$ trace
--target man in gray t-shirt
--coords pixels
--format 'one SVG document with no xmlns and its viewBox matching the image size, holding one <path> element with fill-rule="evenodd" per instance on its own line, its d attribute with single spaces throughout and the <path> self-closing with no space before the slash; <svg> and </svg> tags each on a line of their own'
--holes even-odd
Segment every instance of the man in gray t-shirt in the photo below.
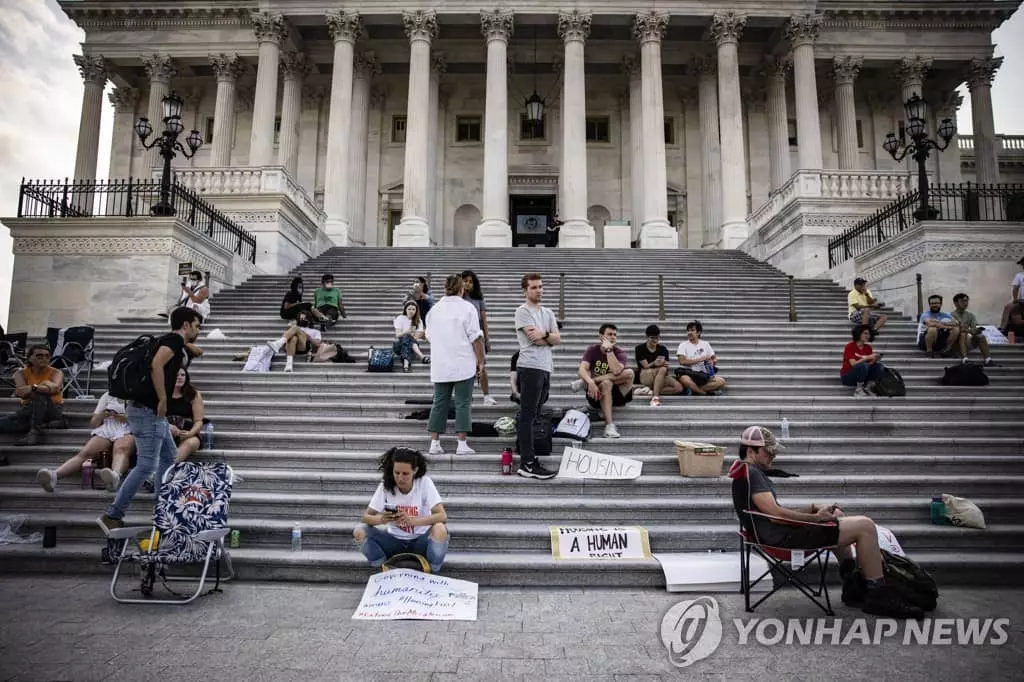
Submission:
<svg viewBox="0 0 1024 682">
<path fill-rule="evenodd" d="M 543 284 L 539 273 L 530 273 L 523 276 L 521 283 L 526 299 L 525 303 L 518 307 L 515 314 L 515 327 L 520 349 L 517 370 L 521 406 L 517 434 L 517 449 L 520 455 L 520 465 L 517 473 L 524 477 L 546 479 L 554 477 L 557 472 L 546 469 L 541 465 L 534 452 L 534 440 L 535 420 L 541 407 L 548 398 L 551 374 L 553 370 L 552 347 L 560 343 L 560 335 L 555 317 L 551 310 L 542 306 Z"/>
</svg>

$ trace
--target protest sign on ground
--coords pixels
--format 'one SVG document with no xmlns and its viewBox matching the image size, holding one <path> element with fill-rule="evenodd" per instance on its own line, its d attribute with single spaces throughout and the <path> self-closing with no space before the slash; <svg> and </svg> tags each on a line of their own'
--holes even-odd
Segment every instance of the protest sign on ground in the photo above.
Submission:
<svg viewBox="0 0 1024 682">
<path fill-rule="evenodd" d="M 478 588 L 476 583 L 423 573 L 408 569 L 395 569 L 372 575 L 368 581 L 361 600 L 352 618 L 360 620 L 395 620 L 404 619 L 427 620 L 476 620 Z"/>
<path fill-rule="evenodd" d="M 640 527 L 550 527 L 552 553 L 555 559 L 651 559 L 647 529 Z"/>
</svg>

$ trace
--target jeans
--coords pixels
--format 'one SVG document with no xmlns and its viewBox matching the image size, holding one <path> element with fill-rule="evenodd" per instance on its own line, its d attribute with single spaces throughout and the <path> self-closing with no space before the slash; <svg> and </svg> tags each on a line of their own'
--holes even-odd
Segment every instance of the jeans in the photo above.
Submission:
<svg viewBox="0 0 1024 682">
<path fill-rule="evenodd" d="M 432 573 L 437 573 L 443 565 L 448 546 L 448 540 L 438 541 L 431 538 L 429 532 L 419 535 L 415 538 L 406 540 L 393 536 L 387 531 L 374 526 L 362 525 L 367 537 L 360 543 L 360 550 L 374 568 L 379 568 L 389 557 L 402 553 L 414 553 L 425 557 L 429 563 Z"/>
<path fill-rule="evenodd" d="M 871 381 L 877 382 L 881 379 L 884 368 L 882 364 L 878 362 L 871 364 L 863 362 L 851 367 L 845 375 L 841 375 L 841 380 L 843 385 L 851 387 Z"/>
<path fill-rule="evenodd" d="M 0 419 L 0 433 L 24 433 L 30 431 L 41 431 L 46 423 L 63 419 L 62 406 L 54 403 L 49 395 L 33 391 L 30 395 L 28 404 L 20 406 L 17 411 L 10 415 Z"/>
<path fill-rule="evenodd" d="M 413 346 L 415 342 L 412 336 L 406 334 L 395 340 L 392 348 L 394 353 L 403 360 L 413 363 L 414 355 Z"/>
<path fill-rule="evenodd" d="M 428 433 L 444 433 L 446 429 L 447 418 L 453 390 L 455 395 L 456 432 L 461 433 L 468 433 L 472 430 L 471 411 L 472 395 L 476 377 L 472 376 L 462 381 L 435 383 L 432 404 L 428 424 Z"/>
<path fill-rule="evenodd" d="M 520 456 L 521 466 L 537 461 L 534 452 L 534 437 L 535 421 L 543 404 L 548 400 L 550 384 L 550 373 L 541 369 L 520 367 L 516 370 L 520 393 L 520 407 L 519 420 L 517 426 L 517 450 Z"/>
<path fill-rule="evenodd" d="M 113 502 L 108 508 L 107 516 L 113 519 L 121 519 L 143 482 L 155 472 L 154 480 L 158 493 L 164 474 L 173 463 L 177 450 L 174 440 L 170 433 L 167 417 L 158 417 L 153 409 L 128 403 L 126 410 L 129 427 L 136 440 L 137 464 L 124 480 Z"/>
</svg>

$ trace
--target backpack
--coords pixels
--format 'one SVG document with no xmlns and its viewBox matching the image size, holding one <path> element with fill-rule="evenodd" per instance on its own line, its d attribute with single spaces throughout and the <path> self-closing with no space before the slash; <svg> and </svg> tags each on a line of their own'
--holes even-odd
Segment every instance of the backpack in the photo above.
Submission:
<svg viewBox="0 0 1024 682">
<path fill-rule="evenodd" d="M 909 603 L 926 611 L 932 611 L 936 608 L 939 594 L 936 581 L 928 572 L 911 559 L 891 553 L 882 549 L 883 568 L 886 584 L 891 586 L 907 599 Z M 844 583 L 842 598 L 844 603 L 851 605 L 862 602 L 867 588 L 858 566 Z"/>
<path fill-rule="evenodd" d="M 381 566 L 381 571 L 384 572 L 395 569 L 410 569 L 419 571 L 427 574 L 431 573 L 430 566 L 426 559 L 421 555 L 413 553 L 399 553 L 388 558 Z"/>
<path fill-rule="evenodd" d="M 899 372 L 889 367 L 885 367 L 883 371 L 882 377 L 877 383 L 875 387 L 875 393 L 880 396 L 887 397 L 901 397 L 906 396 L 906 386 Z"/>
<path fill-rule="evenodd" d="M 588 440 L 590 436 L 591 424 L 589 417 L 584 413 L 575 409 L 568 409 L 555 429 L 553 435 L 579 441 L 584 441 Z"/>
<path fill-rule="evenodd" d="M 142 335 L 120 349 L 115 354 L 108 369 L 108 391 L 111 396 L 125 400 L 143 400 L 154 394 L 150 371 L 150 365 L 160 338 L 150 335 Z"/>
<path fill-rule="evenodd" d="M 956 364 L 945 368 L 943 377 L 941 381 L 942 385 L 953 386 L 985 386 L 989 384 L 989 379 L 980 365 L 972 364 Z"/>
<path fill-rule="evenodd" d="M 369 352 L 367 372 L 393 372 L 394 356 L 393 350 L 389 349 L 374 349 Z"/>
</svg>

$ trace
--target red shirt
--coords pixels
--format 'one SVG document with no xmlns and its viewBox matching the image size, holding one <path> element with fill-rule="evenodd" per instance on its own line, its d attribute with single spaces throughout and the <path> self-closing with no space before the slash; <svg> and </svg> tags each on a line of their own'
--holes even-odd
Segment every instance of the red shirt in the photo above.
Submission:
<svg viewBox="0 0 1024 682">
<path fill-rule="evenodd" d="M 851 341 L 845 345 L 841 371 L 841 376 L 847 374 L 852 368 L 850 361 L 859 359 L 873 354 L 873 350 L 869 344 L 865 344 L 860 349 L 855 342 Z"/>
</svg>

